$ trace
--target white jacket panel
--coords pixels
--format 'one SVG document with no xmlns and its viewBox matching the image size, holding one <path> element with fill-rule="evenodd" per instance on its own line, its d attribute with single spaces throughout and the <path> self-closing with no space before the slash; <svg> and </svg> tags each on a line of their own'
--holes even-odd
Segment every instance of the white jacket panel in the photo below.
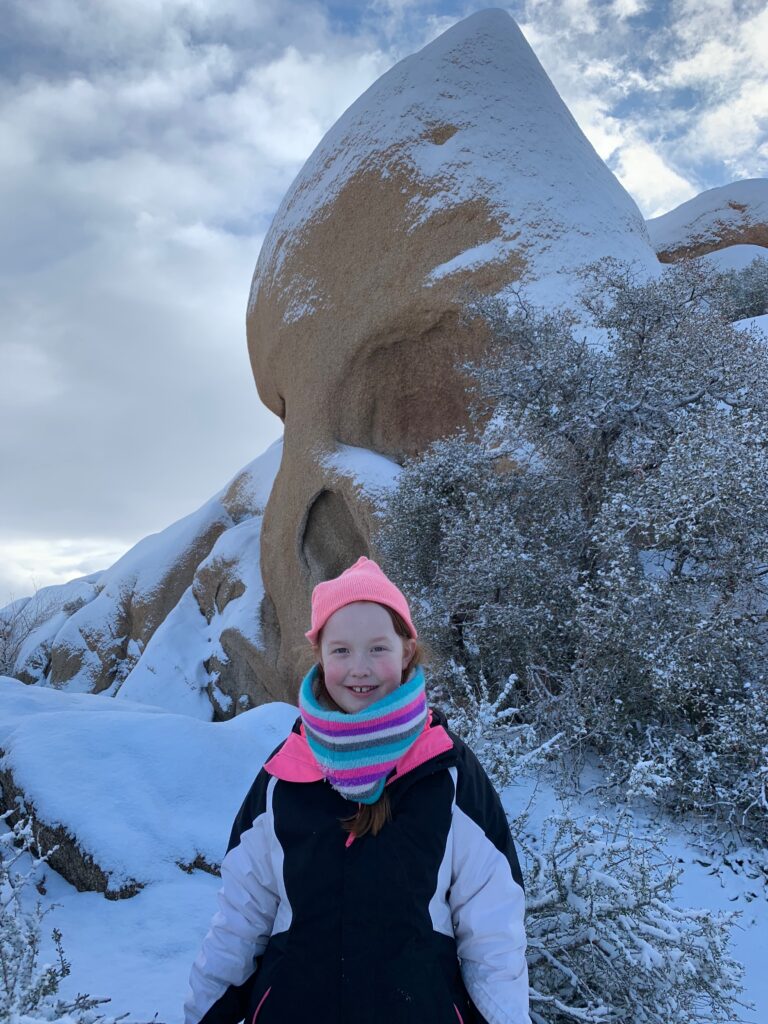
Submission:
<svg viewBox="0 0 768 1024">
<path fill-rule="evenodd" d="M 282 897 L 287 902 L 282 884 L 277 883 L 273 867 L 276 859 L 282 862 L 282 853 L 274 832 L 271 805 L 271 796 L 276 780 L 271 779 L 266 809 L 240 837 L 240 842 L 227 853 L 221 864 L 221 887 L 217 895 L 218 907 L 191 971 L 189 991 L 184 1006 L 185 1024 L 198 1024 L 205 1014 L 231 985 L 240 985 L 253 973 L 255 958 L 262 954 L 272 933 Z M 290 922 L 290 908 L 282 907 L 281 918 Z"/>
<path fill-rule="evenodd" d="M 488 838 L 481 827 L 458 806 L 454 805 L 452 830 L 453 836 L 453 869 L 449 900 L 463 978 L 471 999 L 489 1024 L 530 1024 L 528 979 L 524 922 L 524 891 L 513 877 L 509 861 Z"/>
</svg>

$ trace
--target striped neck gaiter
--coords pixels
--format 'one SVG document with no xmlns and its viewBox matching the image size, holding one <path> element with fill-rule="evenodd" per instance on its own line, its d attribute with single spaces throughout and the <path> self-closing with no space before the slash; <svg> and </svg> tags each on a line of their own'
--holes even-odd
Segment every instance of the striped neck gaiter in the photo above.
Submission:
<svg viewBox="0 0 768 1024">
<path fill-rule="evenodd" d="M 359 712 L 352 714 L 325 709 L 319 702 L 313 691 L 318 669 L 315 665 L 302 682 L 299 693 L 299 707 L 309 745 L 326 780 L 346 799 L 366 804 L 374 804 L 383 791 L 387 775 L 415 741 L 423 728 L 427 717 L 424 673 L 418 667 L 414 676 L 385 697 Z"/>
</svg>

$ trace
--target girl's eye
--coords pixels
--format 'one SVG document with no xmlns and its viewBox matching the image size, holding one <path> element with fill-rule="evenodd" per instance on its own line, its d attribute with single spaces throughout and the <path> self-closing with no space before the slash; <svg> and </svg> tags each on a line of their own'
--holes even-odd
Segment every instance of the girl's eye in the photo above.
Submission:
<svg viewBox="0 0 768 1024">
<path fill-rule="evenodd" d="M 343 654 L 347 652 L 347 648 L 343 647 L 337 647 L 333 649 L 332 649 L 331 653 L 334 654 Z"/>
<path fill-rule="evenodd" d="M 376 646 L 371 649 L 376 652 L 386 651 L 388 649 L 384 646 Z"/>
</svg>

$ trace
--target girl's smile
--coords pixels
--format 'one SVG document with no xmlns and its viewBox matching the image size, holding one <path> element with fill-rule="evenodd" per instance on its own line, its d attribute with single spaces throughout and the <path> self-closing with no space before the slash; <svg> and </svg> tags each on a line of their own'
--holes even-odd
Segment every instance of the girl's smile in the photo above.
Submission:
<svg viewBox="0 0 768 1024">
<path fill-rule="evenodd" d="M 391 617 L 385 608 L 373 602 L 354 602 L 343 607 L 329 617 L 323 629 L 320 646 L 320 658 L 324 671 L 326 690 L 335 703 L 345 712 L 354 713 L 394 691 L 401 683 L 404 670 L 412 657 L 416 641 L 402 638 L 395 632 Z"/>
</svg>

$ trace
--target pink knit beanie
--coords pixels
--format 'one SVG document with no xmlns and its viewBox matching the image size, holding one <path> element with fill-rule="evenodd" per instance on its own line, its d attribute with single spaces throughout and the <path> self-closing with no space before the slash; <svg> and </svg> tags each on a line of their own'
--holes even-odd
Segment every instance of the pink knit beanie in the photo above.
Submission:
<svg viewBox="0 0 768 1024">
<path fill-rule="evenodd" d="M 304 634 L 313 645 L 317 644 L 320 631 L 331 616 L 339 609 L 354 602 L 365 601 L 379 603 L 397 612 L 405 622 L 413 638 L 417 638 L 417 632 L 411 620 L 409 608 L 405 596 L 386 576 L 377 564 L 362 555 L 354 564 L 334 579 L 318 584 L 313 590 L 311 602 L 311 629 Z"/>
</svg>

